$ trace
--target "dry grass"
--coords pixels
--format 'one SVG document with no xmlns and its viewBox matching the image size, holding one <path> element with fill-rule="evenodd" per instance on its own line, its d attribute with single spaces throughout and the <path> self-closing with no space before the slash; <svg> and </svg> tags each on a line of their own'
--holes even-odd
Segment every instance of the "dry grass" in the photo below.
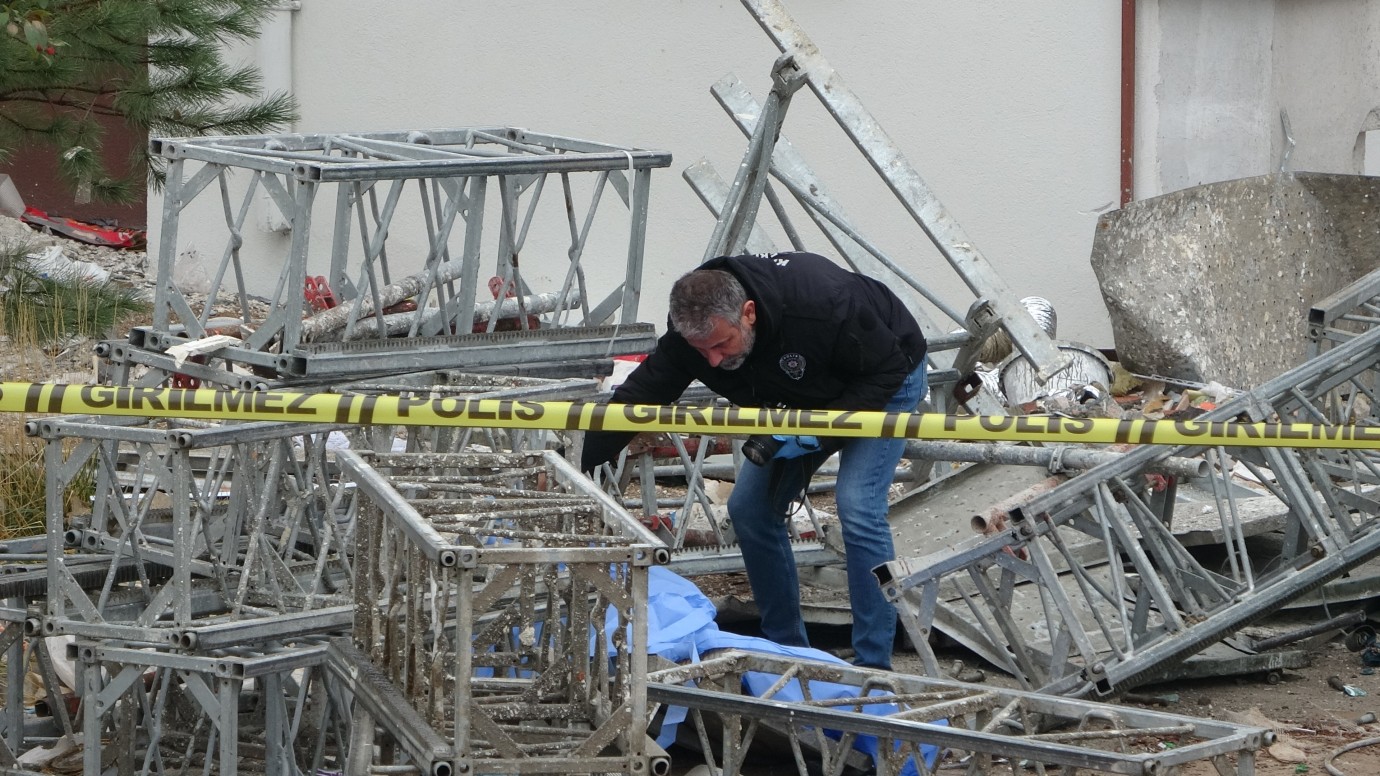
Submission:
<svg viewBox="0 0 1380 776">
<path fill-rule="evenodd" d="M 0 420 L 0 540 L 43 533 L 45 522 L 46 491 L 43 441 L 24 435 L 22 421 L 3 416 Z"/>
<path fill-rule="evenodd" d="M 0 280 L 7 288 L 0 296 L 0 359 L 4 359 L 9 380 L 45 381 L 61 371 L 52 356 L 60 346 L 75 336 L 97 338 L 107 336 L 128 317 L 140 313 L 146 307 L 132 291 L 107 283 L 93 283 L 77 276 L 41 276 L 24 262 L 31 246 L 0 243 Z M 47 504 L 43 440 L 29 437 L 24 432 L 24 425 L 30 418 L 17 414 L 0 414 L 0 540 L 43 532 Z M 64 493 L 66 513 L 90 496 L 92 483 L 82 478 Z"/>
<path fill-rule="evenodd" d="M 107 336 L 126 318 L 144 312 L 147 306 L 134 291 L 110 282 L 94 282 L 74 272 L 41 273 L 27 261 L 25 247 L 0 246 L 0 278 L 8 289 L 0 298 L 0 324 L 13 345 L 25 350 L 32 346 L 48 348 L 76 336 L 97 338 Z"/>
</svg>

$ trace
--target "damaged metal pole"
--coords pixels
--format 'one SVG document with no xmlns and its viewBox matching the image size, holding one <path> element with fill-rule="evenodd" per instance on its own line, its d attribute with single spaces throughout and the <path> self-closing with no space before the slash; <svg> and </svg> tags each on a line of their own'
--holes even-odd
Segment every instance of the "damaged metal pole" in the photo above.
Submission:
<svg viewBox="0 0 1380 776">
<path fill-rule="evenodd" d="M 1060 351 L 1024 308 L 902 154 L 900 150 L 823 57 L 818 48 L 788 14 L 780 0 L 743 0 L 744 5 L 782 52 L 791 56 L 812 90 L 899 199 L 902 205 L 978 297 L 988 299 L 1016 347 L 1027 357 L 1041 380 L 1047 379 L 1067 366 L 1070 358 Z"/>
</svg>

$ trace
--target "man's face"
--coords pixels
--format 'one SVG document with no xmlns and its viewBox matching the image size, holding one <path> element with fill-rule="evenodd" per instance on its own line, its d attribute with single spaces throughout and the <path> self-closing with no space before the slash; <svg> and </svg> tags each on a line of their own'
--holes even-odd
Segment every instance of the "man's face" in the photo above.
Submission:
<svg viewBox="0 0 1380 776">
<path fill-rule="evenodd" d="M 709 334 L 702 338 L 687 338 L 687 342 L 699 352 L 708 362 L 710 366 L 726 370 L 735 370 L 741 367 L 750 353 L 755 342 L 755 303 L 751 299 L 744 304 L 742 313 L 737 321 L 731 322 L 720 317 L 714 317 L 714 327 Z"/>
</svg>

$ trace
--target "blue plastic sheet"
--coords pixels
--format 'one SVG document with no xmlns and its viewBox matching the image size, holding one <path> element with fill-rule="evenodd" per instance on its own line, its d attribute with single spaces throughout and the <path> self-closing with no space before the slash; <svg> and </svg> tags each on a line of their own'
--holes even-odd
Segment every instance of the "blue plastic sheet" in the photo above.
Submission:
<svg viewBox="0 0 1380 776">
<path fill-rule="evenodd" d="M 648 612 L 649 652 L 677 663 L 697 662 L 701 655 L 715 650 L 734 649 L 827 662 L 847 664 L 831 654 L 810 648 L 784 646 L 765 639 L 720 631 L 714 619 L 717 613 L 711 601 L 691 582 L 664 568 L 651 567 L 649 579 Z M 683 708 L 666 709 L 657 743 L 665 748 L 674 741 L 679 723 L 684 721 L 687 711 Z M 810 684 L 811 696 L 817 699 L 858 696 L 859 687 L 815 681 Z M 779 679 L 778 675 L 750 672 L 744 676 L 744 689 L 759 697 Z M 804 697 L 798 682 L 792 682 L 774 694 L 773 699 L 789 702 L 803 701 Z M 853 747 L 875 758 L 877 742 L 873 736 L 858 736 Z M 876 704 L 863 707 L 864 713 L 886 716 L 899 711 L 895 704 Z M 931 768 L 938 753 L 937 747 L 926 745 L 920 749 L 926 762 Z M 618 627 L 617 614 L 611 611 L 606 632 L 612 634 Z M 902 772 L 903 776 L 919 772 L 913 761 Z"/>
</svg>

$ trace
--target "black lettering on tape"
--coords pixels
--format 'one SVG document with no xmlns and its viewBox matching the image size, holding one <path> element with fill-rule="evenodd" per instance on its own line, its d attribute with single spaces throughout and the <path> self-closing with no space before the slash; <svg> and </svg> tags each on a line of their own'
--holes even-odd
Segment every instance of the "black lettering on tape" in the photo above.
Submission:
<svg viewBox="0 0 1380 776">
<path fill-rule="evenodd" d="M 102 408 L 109 407 L 113 402 L 113 397 L 109 389 L 101 386 L 83 386 L 80 391 L 80 395 L 84 405 L 89 408 Z M 31 392 L 30 396 L 34 396 Z"/>
<path fill-rule="evenodd" d="M 830 427 L 834 429 L 851 429 L 862 430 L 862 422 L 850 420 L 857 412 L 849 410 L 843 410 L 830 422 Z"/>
<path fill-rule="evenodd" d="M 428 397 L 408 396 L 401 396 L 397 398 L 396 407 L 396 411 L 399 417 L 409 417 L 413 407 L 418 407 L 427 405 L 432 403 L 432 399 Z"/>
<path fill-rule="evenodd" d="M 1352 437 L 1352 441 L 1373 441 L 1380 440 L 1380 428 L 1368 426 L 1351 426 L 1354 431 Z"/>
<path fill-rule="evenodd" d="M 234 390 L 218 392 L 215 397 L 216 412 L 237 413 L 248 408 L 249 392 Z"/>
<path fill-rule="evenodd" d="M 797 425 L 802 428 L 811 429 L 827 429 L 830 427 L 829 423 L 828 412 L 820 410 L 802 410 L 798 412 Z"/>
<path fill-rule="evenodd" d="M 28 391 L 23 392 L 23 410 L 27 413 L 36 413 L 39 409 L 39 396 L 43 390 L 43 385 L 40 385 L 35 382 L 30 382 Z"/>
<path fill-rule="evenodd" d="M 1184 420 L 1182 421 L 1174 421 L 1172 425 L 1174 430 L 1178 435 L 1186 437 L 1195 437 L 1210 433 L 1210 424 L 1192 420 Z"/>
<path fill-rule="evenodd" d="M 257 392 L 255 396 L 254 407 L 254 412 L 268 414 L 282 414 L 284 411 L 282 407 L 276 406 L 282 401 L 282 397 L 276 394 L 265 392 Z"/>
<path fill-rule="evenodd" d="M 302 394 L 294 397 L 287 407 L 286 410 L 288 414 L 305 415 L 317 415 L 316 411 L 311 408 L 305 406 L 307 401 L 310 397 L 310 394 Z"/>
<path fill-rule="evenodd" d="M 1001 431 L 1005 431 L 1011 427 L 1014 421 L 1012 417 L 1008 416 L 978 416 L 979 426 L 985 431 L 997 432 Z"/>
<path fill-rule="evenodd" d="M 1328 440 L 1340 440 L 1344 427 L 1340 426 L 1317 424 L 1310 427 L 1310 437 L 1315 439 Z"/>
<path fill-rule="evenodd" d="M 1288 439 L 1309 439 L 1309 434 L 1306 428 L 1296 429 L 1295 424 L 1288 422 L 1277 425 L 1277 438 Z"/>
<path fill-rule="evenodd" d="M 792 414 L 793 411 L 782 408 L 767 408 L 759 411 L 756 425 L 760 425 L 765 417 L 765 421 L 769 424 L 771 428 L 763 429 L 769 431 L 791 422 Z"/>
<path fill-rule="evenodd" d="M 164 409 L 162 401 L 162 389 L 134 387 L 130 396 L 131 409 L 141 409 L 146 405 L 148 409 L 159 411 Z"/>
<path fill-rule="evenodd" d="M 741 407 L 731 406 L 724 409 L 722 422 L 729 427 L 742 427 L 755 428 L 758 424 L 758 418 L 757 414 L 748 414 L 743 412 Z"/>
<path fill-rule="evenodd" d="M 1156 430 L 1156 421 L 1136 420 L 1132 422 L 1137 424 L 1139 429 L 1139 435 L 1138 444 L 1149 444 L 1153 442 Z"/>
<path fill-rule="evenodd" d="M 1095 426 L 1092 418 L 1061 418 L 1061 426 L 1064 433 L 1078 435 L 1085 435 L 1090 433 L 1094 430 Z"/>
<path fill-rule="evenodd" d="M 189 412 L 194 411 L 201 412 L 210 411 L 214 408 L 211 403 L 198 401 L 198 391 L 194 389 L 185 389 L 181 391 L 182 395 L 179 410 Z"/>
<path fill-rule="evenodd" d="M 696 423 L 699 428 L 706 426 L 709 422 L 706 417 L 704 408 L 687 407 L 682 409 L 681 423 L 692 422 Z"/>
<path fill-rule="evenodd" d="M 465 408 L 464 413 L 467 418 L 479 420 L 495 420 L 499 417 L 496 412 L 483 410 L 481 400 L 474 399 L 470 399 L 465 401 Z"/>
</svg>

